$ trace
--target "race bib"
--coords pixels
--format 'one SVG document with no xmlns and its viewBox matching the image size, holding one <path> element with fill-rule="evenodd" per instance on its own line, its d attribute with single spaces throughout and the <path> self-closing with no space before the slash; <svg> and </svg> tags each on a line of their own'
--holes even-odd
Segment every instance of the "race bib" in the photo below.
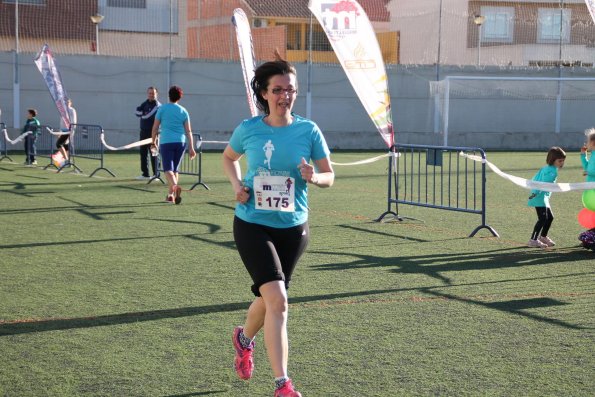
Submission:
<svg viewBox="0 0 595 397">
<path fill-rule="evenodd" d="M 295 178 L 284 176 L 255 176 L 254 179 L 253 189 L 255 197 L 255 208 L 260 210 L 290 212 L 295 212 Z"/>
</svg>

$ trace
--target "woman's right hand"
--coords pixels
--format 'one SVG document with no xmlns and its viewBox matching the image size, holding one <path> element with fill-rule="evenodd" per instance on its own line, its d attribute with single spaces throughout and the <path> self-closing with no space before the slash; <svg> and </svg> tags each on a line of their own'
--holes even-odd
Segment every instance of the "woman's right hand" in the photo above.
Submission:
<svg viewBox="0 0 595 397">
<path fill-rule="evenodd" d="M 250 196 L 250 188 L 245 186 L 241 186 L 239 191 L 236 191 L 236 199 L 239 203 L 244 204 L 247 202 Z"/>
</svg>

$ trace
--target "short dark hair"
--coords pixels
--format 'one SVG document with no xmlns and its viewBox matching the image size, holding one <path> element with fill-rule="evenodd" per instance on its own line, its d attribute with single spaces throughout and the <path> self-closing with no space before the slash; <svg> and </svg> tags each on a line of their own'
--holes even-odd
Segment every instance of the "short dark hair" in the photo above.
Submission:
<svg viewBox="0 0 595 397">
<path fill-rule="evenodd" d="M 546 161 L 548 165 L 553 165 L 556 160 L 560 159 L 564 159 L 566 158 L 566 154 L 564 150 L 562 148 L 558 147 L 553 147 L 549 149 L 547 156 Z"/>
<path fill-rule="evenodd" d="M 36 109 L 30 108 L 29 110 L 28 108 L 28 113 L 32 115 L 34 117 L 36 117 L 37 113 Z"/>
<path fill-rule="evenodd" d="M 288 62 L 280 58 L 277 53 L 277 59 L 274 61 L 270 61 L 261 65 L 255 70 L 255 74 L 251 82 L 251 86 L 256 102 L 256 107 L 268 115 L 270 112 L 269 106 L 267 100 L 262 95 L 268 88 L 269 81 L 272 76 L 279 75 L 294 74 L 292 75 L 298 76 L 295 67 Z"/>
<path fill-rule="evenodd" d="M 179 100 L 183 97 L 183 91 L 181 87 L 175 85 L 170 88 L 168 93 L 169 99 L 172 102 L 176 102 Z"/>
</svg>

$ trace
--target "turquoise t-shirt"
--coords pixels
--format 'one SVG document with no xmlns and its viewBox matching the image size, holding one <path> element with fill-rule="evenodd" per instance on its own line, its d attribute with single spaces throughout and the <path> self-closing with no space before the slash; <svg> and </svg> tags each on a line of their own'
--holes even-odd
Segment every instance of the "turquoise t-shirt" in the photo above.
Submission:
<svg viewBox="0 0 595 397">
<path fill-rule="evenodd" d="M 595 161 L 593 158 L 593 152 L 592 152 L 590 157 L 588 160 L 586 153 L 581 153 L 580 157 L 582 166 L 587 175 L 586 176 L 586 181 L 589 182 L 595 182 Z"/>
<path fill-rule="evenodd" d="M 186 138 L 184 124 L 185 122 L 190 120 L 189 115 L 186 109 L 177 103 L 169 103 L 162 105 L 158 109 L 155 118 L 159 120 L 161 124 L 160 127 L 160 135 L 159 142 L 160 144 L 173 143 L 186 143 Z"/>
<path fill-rule="evenodd" d="M 551 192 L 542 191 L 533 189 L 531 192 L 528 202 L 528 206 L 535 207 L 550 207 L 549 201 L 551 194 Z M 558 174 L 558 168 L 552 165 L 546 165 L 539 170 L 532 180 L 539 182 L 556 182 Z"/>
<path fill-rule="evenodd" d="M 315 161 L 328 157 L 330 151 L 319 127 L 312 121 L 293 114 L 294 119 L 291 125 L 284 127 L 271 127 L 263 121 L 264 116 L 257 116 L 242 122 L 234 131 L 229 142 L 230 147 L 239 154 L 245 154 L 247 166 L 243 181 L 243 185 L 250 188 L 250 198 L 246 204 L 237 204 L 234 214 L 244 221 L 277 228 L 289 228 L 305 223 L 308 218 L 307 182 L 302 179 L 298 166 L 301 162 L 302 157 L 307 161 Z M 288 212 L 280 210 L 264 210 L 261 201 L 272 199 L 264 194 L 255 193 L 254 189 L 255 177 L 262 178 L 269 178 L 273 176 L 281 183 L 275 187 L 286 186 L 289 193 L 294 188 L 294 211 Z M 268 204 L 275 206 L 274 197 Z M 260 203 L 257 208 L 256 201 Z M 255 199 L 255 194 L 260 196 Z"/>
</svg>

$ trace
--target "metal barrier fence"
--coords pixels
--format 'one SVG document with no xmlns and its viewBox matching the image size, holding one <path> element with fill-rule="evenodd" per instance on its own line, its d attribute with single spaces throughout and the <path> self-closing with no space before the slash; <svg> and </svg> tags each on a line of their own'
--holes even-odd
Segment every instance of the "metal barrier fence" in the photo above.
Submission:
<svg viewBox="0 0 595 397">
<path fill-rule="evenodd" d="M 39 134 L 35 141 L 36 155 L 36 159 L 39 163 L 41 158 L 48 158 L 48 166 L 44 167 L 44 169 L 51 165 L 52 165 L 51 160 L 52 149 L 55 141 L 52 134 L 47 131 L 52 128 L 47 125 L 39 125 L 38 130 Z M 12 162 L 13 160 L 9 155 L 9 146 L 18 146 L 22 151 L 24 148 L 24 140 L 17 143 L 12 143 L 7 140 L 7 136 L 5 134 L 6 128 L 4 123 L 0 123 L 0 129 L 2 145 L 0 147 L 2 154 L 0 161 L 7 159 Z"/>
<path fill-rule="evenodd" d="M 52 159 L 52 155 L 56 150 L 55 144 L 58 138 L 49 132 L 53 128 L 48 125 L 40 125 L 39 129 L 40 133 L 36 139 L 36 143 L 38 163 L 41 163 L 40 159 L 43 158 L 47 160 L 47 165 L 45 165 L 44 169 L 51 167 L 58 168 L 53 164 Z"/>
<path fill-rule="evenodd" d="M 100 170 L 104 170 L 112 176 L 115 177 L 114 173 L 104 166 L 104 147 L 101 140 L 101 135 L 103 131 L 102 127 L 98 125 L 80 124 L 71 124 L 72 131 L 69 140 L 69 158 L 58 170 L 58 172 L 65 168 L 70 166 L 74 167 L 77 171 L 82 172 L 76 163 L 76 157 L 99 161 L 99 166 L 88 176 L 91 177 Z"/>
<path fill-rule="evenodd" d="M 6 139 L 5 132 L 6 134 L 6 128 L 5 123 L 0 123 L 0 135 L 1 133 L 0 142 L 1 143 L 0 150 L 0 161 L 7 159 L 11 162 L 12 160 L 8 155 L 8 143 Z"/>
<path fill-rule="evenodd" d="M 192 175 L 197 177 L 197 181 L 192 186 L 189 190 L 193 190 L 196 186 L 200 185 L 209 190 L 211 189 L 202 180 L 202 139 L 201 135 L 197 133 L 192 133 L 197 155 L 196 161 L 190 160 L 190 156 L 188 150 L 186 150 L 179 166 L 179 174 L 184 175 Z M 149 184 L 155 180 L 159 180 L 164 183 L 160 176 L 160 172 L 164 172 L 160 157 L 159 155 L 159 166 L 158 168 L 159 174 L 152 177 L 148 182 Z"/>
<path fill-rule="evenodd" d="M 472 237 L 482 228 L 488 229 L 494 237 L 499 237 L 498 233 L 490 226 L 486 224 L 486 168 L 485 163 L 480 163 L 460 156 L 459 152 L 474 154 L 486 158 L 485 153 L 481 148 L 395 144 L 390 150 L 394 155 L 389 157 L 388 176 L 388 209 L 378 217 L 376 221 L 382 221 L 389 213 L 399 220 L 403 219 L 399 214 L 399 204 L 403 204 L 461 212 L 481 215 L 481 225 L 475 228 L 468 237 Z"/>
</svg>

